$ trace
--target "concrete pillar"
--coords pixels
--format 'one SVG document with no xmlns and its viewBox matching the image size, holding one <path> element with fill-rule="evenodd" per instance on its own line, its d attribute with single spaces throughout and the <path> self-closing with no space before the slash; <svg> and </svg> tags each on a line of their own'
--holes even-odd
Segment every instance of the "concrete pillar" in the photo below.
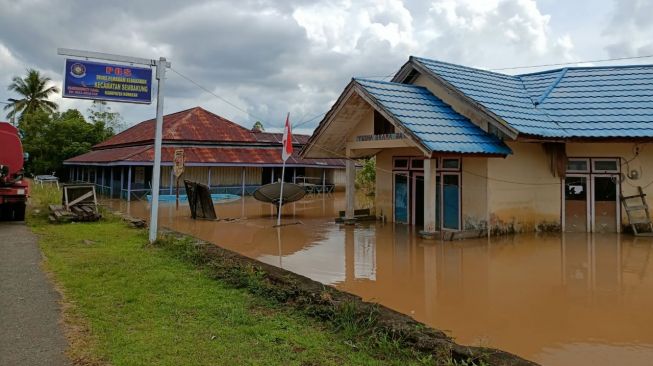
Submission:
<svg viewBox="0 0 653 366">
<path fill-rule="evenodd" d="M 124 167 L 122 166 L 120 166 L 120 191 L 119 196 L 120 194 L 120 199 L 122 199 L 122 192 L 124 188 Z"/>
<path fill-rule="evenodd" d="M 424 163 L 424 225 L 423 236 L 427 236 L 431 235 L 437 231 L 436 224 L 436 165 L 437 159 L 432 158 L 430 159 L 425 159 Z"/>
<path fill-rule="evenodd" d="M 273 166 L 271 175 L 272 179 L 271 177 L 271 183 L 274 183 L 275 181 L 275 169 Z"/>
<path fill-rule="evenodd" d="M 110 167 L 110 181 L 109 188 L 110 186 L 109 192 L 110 198 L 113 198 L 114 190 L 114 171 L 113 167 Z"/>
<path fill-rule="evenodd" d="M 355 201 L 355 162 L 351 159 L 347 159 L 346 164 L 346 200 L 345 221 L 353 221 L 354 217 Z"/>
<path fill-rule="evenodd" d="M 171 166 L 170 172 L 169 183 L 169 195 L 172 195 L 173 193 L 173 188 L 175 179 L 174 178 L 174 170 Z"/>
<path fill-rule="evenodd" d="M 323 196 L 326 192 L 326 170 L 327 169 L 323 168 L 322 175 L 322 190 Z"/>
<path fill-rule="evenodd" d="M 242 186 L 241 195 L 244 199 L 245 195 L 245 172 L 246 174 L 245 169 L 247 168 L 243 167 L 242 170 L 242 176 L 241 180 Z"/>
<path fill-rule="evenodd" d="M 209 165 L 208 169 L 208 173 L 207 184 L 209 188 L 210 191 L 211 185 L 211 171 L 212 169 Z"/>
<path fill-rule="evenodd" d="M 296 183 L 296 168 L 293 168 L 293 181 L 292 181 L 295 185 Z"/>
<path fill-rule="evenodd" d="M 127 201 L 130 202 L 131 198 L 131 184 L 132 170 L 132 166 L 129 166 L 128 168 L 127 187 Z"/>
</svg>

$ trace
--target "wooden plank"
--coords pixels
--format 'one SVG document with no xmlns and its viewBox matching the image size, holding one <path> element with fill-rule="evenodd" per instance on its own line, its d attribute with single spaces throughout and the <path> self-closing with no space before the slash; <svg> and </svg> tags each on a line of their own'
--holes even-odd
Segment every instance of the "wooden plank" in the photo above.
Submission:
<svg viewBox="0 0 653 366">
<path fill-rule="evenodd" d="M 94 194 L 95 190 L 94 189 L 82 195 L 76 199 L 68 203 L 67 206 L 70 207 L 82 201 L 87 198 L 91 197 L 92 196 L 94 197 L 95 195 Z"/>
</svg>

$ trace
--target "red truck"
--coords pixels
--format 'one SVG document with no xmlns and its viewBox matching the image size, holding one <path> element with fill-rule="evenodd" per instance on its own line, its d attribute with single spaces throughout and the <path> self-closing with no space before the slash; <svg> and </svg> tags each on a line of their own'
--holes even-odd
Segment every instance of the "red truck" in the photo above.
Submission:
<svg viewBox="0 0 653 366">
<path fill-rule="evenodd" d="M 28 195 L 28 182 L 24 179 L 23 172 L 24 156 L 20 139 L 16 128 L 7 122 L 0 122 L 0 220 L 9 220 L 20 221 L 24 220 L 25 214 L 26 202 Z"/>
</svg>

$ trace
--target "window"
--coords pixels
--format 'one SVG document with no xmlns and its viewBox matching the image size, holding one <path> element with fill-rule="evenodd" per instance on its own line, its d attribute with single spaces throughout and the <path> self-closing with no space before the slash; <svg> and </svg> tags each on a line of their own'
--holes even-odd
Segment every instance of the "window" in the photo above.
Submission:
<svg viewBox="0 0 653 366">
<path fill-rule="evenodd" d="M 375 110 L 374 113 L 374 135 L 378 135 L 391 134 L 395 133 L 394 125 L 388 121 L 385 117 Z"/>
<path fill-rule="evenodd" d="M 408 169 L 409 165 L 409 158 L 394 158 L 393 167 L 395 169 Z"/>
<path fill-rule="evenodd" d="M 619 170 L 617 159 L 593 159 L 593 172 L 597 173 L 618 172 Z"/>
<path fill-rule="evenodd" d="M 588 159 L 568 159 L 566 168 L 567 172 L 589 172 L 589 163 Z"/>
<path fill-rule="evenodd" d="M 442 161 L 442 170 L 459 170 L 460 168 L 460 159 L 456 158 L 443 158 Z"/>
<path fill-rule="evenodd" d="M 411 169 L 421 170 L 424 169 L 424 160 L 422 159 L 411 158 Z"/>
</svg>

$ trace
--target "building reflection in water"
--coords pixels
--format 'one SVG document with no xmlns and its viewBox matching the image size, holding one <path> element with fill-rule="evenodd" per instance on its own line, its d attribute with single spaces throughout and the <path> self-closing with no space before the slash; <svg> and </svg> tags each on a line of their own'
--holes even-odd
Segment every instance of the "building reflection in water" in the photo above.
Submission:
<svg viewBox="0 0 653 366">
<path fill-rule="evenodd" d="M 176 211 L 173 205 L 161 205 L 161 225 L 191 234 L 270 264 L 279 266 L 387 306 L 449 333 L 461 344 L 479 344 L 501 348 L 548 365 L 609 365 L 613 364 L 648 365 L 653 357 L 653 272 L 650 258 L 653 247 L 653 238 L 634 238 L 626 235 L 550 234 L 529 234 L 455 242 L 426 241 L 418 238 L 413 228 L 403 225 L 374 223 L 351 226 L 337 225 L 325 217 L 333 217 L 342 206 L 342 198 L 313 197 L 284 208 L 284 221 L 297 224 L 274 229 L 275 211 L 271 207 L 248 199 L 217 205 L 219 217 L 240 218 L 235 223 L 190 221 L 186 207 Z M 135 201 L 129 208 L 122 202 L 112 202 L 138 216 L 147 216 L 147 205 Z"/>
</svg>

